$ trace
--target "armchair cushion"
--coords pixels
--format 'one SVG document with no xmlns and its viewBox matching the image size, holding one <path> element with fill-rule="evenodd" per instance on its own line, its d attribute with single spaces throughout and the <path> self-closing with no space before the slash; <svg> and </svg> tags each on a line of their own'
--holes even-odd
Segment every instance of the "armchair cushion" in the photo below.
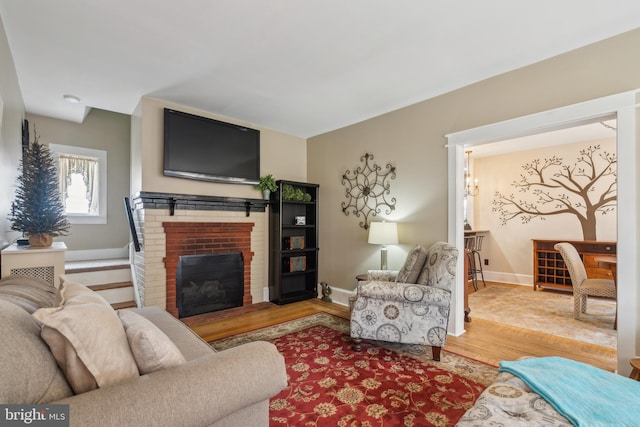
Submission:
<svg viewBox="0 0 640 427">
<path fill-rule="evenodd" d="M 441 307 L 449 307 L 450 301 L 450 292 L 440 289 L 423 285 L 380 281 L 374 281 L 358 285 L 358 296 L 360 297 L 390 301 L 401 303 L 425 304 L 434 305 Z"/>
<path fill-rule="evenodd" d="M 427 252 L 424 247 L 417 245 L 409 252 L 403 266 L 400 270 L 397 276 L 397 282 L 406 283 L 416 283 L 417 280 L 421 272 L 423 266 L 427 258 Z"/>
<path fill-rule="evenodd" d="M 455 247 L 451 246 L 444 242 L 437 242 L 429 250 L 427 254 L 427 259 L 416 282 L 418 284 L 436 288 L 451 292 L 455 284 L 455 279 L 456 267 L 458 256 L 458 251 Z"/>
<path fill-rule="evenodd" d="M 369 270 L 367 273 L 367 281 L 372 281 L 376 280 L 381 281 L 396 281 L 399 271 L 397 270 Z"/>
</svg>

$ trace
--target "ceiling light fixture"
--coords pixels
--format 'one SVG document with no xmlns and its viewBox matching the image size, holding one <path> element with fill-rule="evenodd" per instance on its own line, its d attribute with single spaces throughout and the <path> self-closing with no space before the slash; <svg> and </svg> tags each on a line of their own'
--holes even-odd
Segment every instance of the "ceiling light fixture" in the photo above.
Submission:
<svg viewBox="0 0 640 427">
<path fill-rule="evenodd" d="M 63 99 L 68 102 L 74 104 L 76 104 L 80 103 L 80 98 L 76 97 L 78 96 L 68 95 L 63 95 Z"/>
<path fill-rule="evenodd" d="M 471 164 L 470 161 L 470 156 L 473 151 L 469 151 L 465 151 L 467 158 L 466 162 L 464 179 L 465 181 L 465 188 L 464 197 L 469 197 L 467 196 L 473 197 L 479 194 L 479 187 L 477 179 L 473 180 L 470 171 Z"/>
</svg>

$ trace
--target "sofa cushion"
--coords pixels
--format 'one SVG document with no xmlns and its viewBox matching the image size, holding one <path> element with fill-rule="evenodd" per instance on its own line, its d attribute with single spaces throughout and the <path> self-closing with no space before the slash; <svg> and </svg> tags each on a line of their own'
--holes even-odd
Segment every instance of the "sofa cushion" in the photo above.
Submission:
<svg viewBox="0 0 640 427">
<path fill-rule="evenodd" d="M 417 245 L 409 252 L 403 266 L 398 273 L 396 281 L 400 283 L 416 283 L 427 257 L 427 252 L 425 248 L 419 245 Z"/>
<path fill-rule="evenodd" d="M 82 285 L 63 279 L 61 285 L 62 304 L 57 307 L 40 309 L 32 315 L 44 324 L 42 338 L 46 341 L 59 365 L 64 371 L 67 378 L 76 393 L 81 393 L 97 387 L 103 387 L 127 381 L 139 375 L 137 366 L 130 349 L 124 329 L 115 311 L 101 296 Z"/>
<path fill-rule="evenodd" d="M 49 349 L 40 337 L 40 329 L 37 323 L 27 311 L 17 305 L 0 299 L 0 329 L 2 333 L 2 345 L 0 345 L 0 402 L 15 404 L 43 404 L 74 395 Z"/>
<path fill-rule="evenodd" d="M 138 367 L 140 374 L 144 375 L 162 369 L 177 366 L 186 362 L 185 358 L 178 348 L 161 330 L 148 320 L 140 315 L 130 310 L 120 310 L 118 314 L 125 330 L 129 345 Z"/>
<path fill-rule="evenodd" d="M 40 308 L 53 307 L 56 303 L 58 291 L 53 285 L 41 279 L 25 276 L 11 275 L 0 280 L 0 299 L 11 302 L 27 311 L 30 315 Z"/>
</svg>

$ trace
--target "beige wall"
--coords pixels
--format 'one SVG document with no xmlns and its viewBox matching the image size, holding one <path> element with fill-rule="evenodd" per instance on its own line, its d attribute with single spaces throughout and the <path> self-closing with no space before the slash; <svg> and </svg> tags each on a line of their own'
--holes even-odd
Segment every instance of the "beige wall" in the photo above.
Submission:
<svg viewBox="0 0 640 427">
<path fill-rule="evenodd" d="M 57 144 L 82 147 L 107 151 L 107 224 L 72 224 L 69 235 L 56 238 L 55 241 L 64 241 L 69 250 L 109 249 L 125 247 L 129 241 L 128 227 L 123 205 L 123 197 L 129 195 L 130 123 L 130 116 L 92 108 L 82 124 L 30 114 L 26 115 L 31 129 L 32 140 L 34 125 L 42 144 Z"/>
<path fill-rule="evenodd" d="M 398 168 L 397 179 L 391 182 L 391 195 L 397 198 L 397 209 L 391 214 L 378 217 L 398 221 L 401 245 L 390 249 L 390 267 L 399 267 L 409 246 L 417 242 L 428 245 L 436 241 L 447 239 L 447 166 L 446 134 L 630 90 L 640 87 L 640 57 L 636 54 L 640 41 L 640 29 L 452 92 L 348 127 L 311 138 L 308 142 L 308 181 L 320 184 L 320 279 L 336 287 L 352 289 L 355 285 L 354 276 L 378 265 L 378 248 L 367 244 L 365 231 L 359 228 L 357 218 L 342 214 L 340 203 L 345 200 L 340 177 L 344 171 L 359 164 L 359 157 L 366 152 L 373 152 L 380 162 L 392 161 Z"/>
<path fill-rule="evenodd" d="M 15 185 L 18 174 L 19 160 L 21 156 L 21 129 L 25 109 L 14 64 L 2 22 L 0 19 L 0 248 L 4 247 L 19 237 L 19 233 L 10 231 L 10 223 L 7 218 L 9 214 L 11 205 L 15 195 Z"/>
<path fill-rule="evenodd" d="M 561 145 L 486 157 L 478 157 L 473 160 L 474 177 L 479 180 L 480 188 L 479 194 L 472 199 L 474 207 L 470 222 L 476 230 L 490 230 L 483 242 L 482 259 L 489 259 L 489 266 L 484 268 L 488 280 L 503 280 L 515 283 L 531 284 L 533 255 L 532 254 L 532 239 L 552 239 L 583 240 L 583 234 L 579 223 L 575 216 L 567 214 L 541 217 L 526 223 L 517 218 L 502 224 L 499 213 L 492 211 L 496 192 L 509 195 L 514 194 L 517 198 L 534 203 L 538 198 L 530 193 L 522 193 L 511 185 L 515 181 L 519 181 L 521 174 L 526 174 L 521 167 L 537 159 L 543 159 L 557 156 L 564 160 L 563 164 L 574 165 L 581 150 L 591 146 L 600 145 L 602 150 L 611 153 L 616 153 L 616 145 L 615 136 L 608 139 Z M 599 241 L 616 241 L 616 211 L 597 216 L 597 235 Z M 596 199 L 611 181 L 607 178 L 603 178 L 602 182 L 592 194 L 592 199 Z M 596 156 L 597 165 L 603 166 L 601 160 Z"/>
<path fill-rule="evenodd" d="M 245 126 L 260 130 L 261 134 L 260 148 L 261 164 L 261 175 L 272 173 L 275 178 L 299 181 L 305 181 L 307 172 L 305 139 L 300 138 L 224 117 L 151 98 L 143 98 L 133 117 L 137 134 L 132 136 L 133 167 L 132 172 L 132 195 L 139 191 L 251 198 L 262 198 L 261 192 L 251 185 L 215 183 L 163 176 L 163 108 L 170 108 L 198 115 Z"/>
</svg>

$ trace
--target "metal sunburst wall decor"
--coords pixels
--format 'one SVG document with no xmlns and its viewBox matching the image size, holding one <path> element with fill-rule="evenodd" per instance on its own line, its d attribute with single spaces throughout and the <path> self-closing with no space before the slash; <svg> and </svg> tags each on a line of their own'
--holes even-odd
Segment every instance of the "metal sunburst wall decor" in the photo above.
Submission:
<svg viewBox="0 0 640 427">
<path fill-rule="evenodd" d="M 386 214 L 389 214 L 395 209 L 396 201 L 395 197 L 387 198 L 390 194 L 390 180 L 396 178 L 396 167 L 387 162 L 385 170 L 377 164 L 373 162 L 374 154 L 367 153 L 359 159 L 365 165 L 356 167 L 352 172 L 348 170 L 342 175 L 342 184 L 346 186 L 345 197 L 349 200 L 341 204 L 343 212 L 348 216 L 351 212 L 357 217 L 364 216 L 364 220 L 358 224 L 363 228 L 369 229 L 369 216 L 376 216 L 384 210 Z"/>
</svg>

